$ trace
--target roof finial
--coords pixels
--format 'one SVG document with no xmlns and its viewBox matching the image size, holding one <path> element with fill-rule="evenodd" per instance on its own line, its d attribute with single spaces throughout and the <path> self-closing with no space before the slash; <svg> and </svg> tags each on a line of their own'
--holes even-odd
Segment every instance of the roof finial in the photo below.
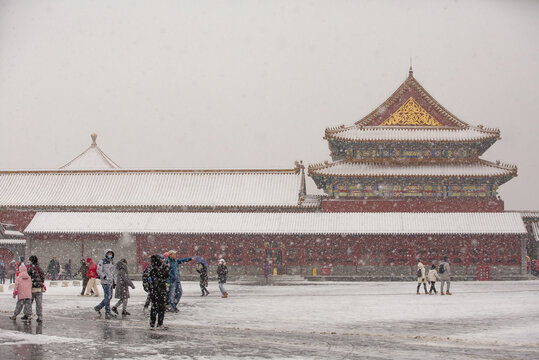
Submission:
<svg viewBox="0 0 539 360">
<path fill-rule="evenodd" d="M 410 57 L 410 65 L 409 72 L 409 76 L 413 76 L 413 72 L 412 61 L 412 57 Z"/>
<path fill-rule="evenodd" d="M 92 133 L 91 135 L 92 141 L 92 146 L 98 145 L 96 143 L 97 134 L 96 133 Z"/>
</svg>

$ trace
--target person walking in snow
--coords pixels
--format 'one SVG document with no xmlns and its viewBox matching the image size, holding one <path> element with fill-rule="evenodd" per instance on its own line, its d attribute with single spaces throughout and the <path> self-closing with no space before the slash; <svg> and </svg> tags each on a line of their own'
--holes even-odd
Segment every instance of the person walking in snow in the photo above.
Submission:
<svg viewBox="0 0 539 360">
<path fill-rule="evenodd" d="M 129 278 L 128 272 L 127 259 L 121 259 L 116 265 L 116 281 L 115 298 L 119 299 L 115 306 L 112 307 L 112 311 L 116 314 L 118 314 L 118 307 L 122 304 L 122 316 L 131 315 L 127 310 L 127 306 L 128 300 L 130 296 L 129 291 L 129 287 L 135 290 L 135 286 Z"/>
<path fill-rule="evenodd" d="M 226 298 L 228 297 L 228 293 L 226 289 L 224 287 L 225 282 L 226 284 L 228 273 L 228 268 L 227 268 L 225 260 L 221 258 L 218 265 L 217 270 L 219 288 L 222 294 L 222 298 Z"/>
<path fill-rule="evenodd" d="M 428 294 L 426 284 L 427 280 L 426 279 L 426 271 L 425 266 L 421 263 L 423 262 L 419 261 L 417 267 L 418 267 L 417 272 L 417 279 L 418 283 L 417 287 L 416 292 L 419 296 L 420 292 L 419 291 L 420 289 L 422 283 L 423 285 L 425 293 L 426 294 Z"/>
<path fill-rule="evenodd" d="M 80 273 L 81 274 L 82 282 L 82 287 L 81 294 L 79 295 L 83 296 L 86 289 L 86 287 L 88 283 L 88 271 L 89 267 L 85 260 L 81 258 L 80 262 L 80 266 L 76 273 L 74 274 L 75 276 Z"/>
<path fill-rule="evenodd" d="M 90 296 L 92 291 L 94 296 L 99 297 L 99 292 L 97 286 L 97 276 L 98 278 L 97 270 L 97 266 L 93 261 L 91 258 L 87 258 L 86 261 L 88 265 L 88 273 L 87 271 L 88 282 L 86 286 L 84 295 Z"/>
<path fill-rule="evenodd" d="M 160 256 L 161 255 L 151 255 L 151 266 L 148 279 L 149 287 L 149 291 L 151 299 L 150 324 L 150 328 L 154 330 L 157 319 L 157 329 L 167 329 L 163 324 L 164 321 L 165 309 L 168 297 L 167 288 L 167 280 L 170 275 L 170 267 L 169 262 L 164 263 Z"/>
<path fill-rule="evenodd" d="M 67 280 L 72 280 L 72 263 L 70 258 L 67 263 L 64 265 L 65 275 L 64 279 Z"/>
<path fill-rule="evenodd" d="M 9 263 L 8 268 L 8 274 L 10 277 L 10 284 L 14 283 L 16 278 L 16 264 L 15 260 L 13 260 Z"/>
<path fill-rule="evenodd" d="M 104 307 L 105 309 L 105 319 L 112 319 L 115 315 L 111 314 L 110 302 L 113 296 L 113 289 L 115 285 L 115 267 L 113 259 L 114 257 L 114 252 L 110 249 L 106 249 L 104 253 L 104 257 L 97 266 L 97 274 L 101 282 L 103 288 L 104 296 L 103 300 L 93 309 L 100 314 L 100 310 Z"/>
<path fill-rule="evenodd" d="M 436 269 L 436 265 L 433 264 L 430 269 L 427 276 L 430 284 L 429 294 L 433 295 L 432 294 L 433 291 L 435 295 L 437 292 L 435 286 L 436 281 L 440 281 L 440 278 Z"/>
<path fill-rule="evenodd" d="M 29 257 L 30 262 L 28 270 L 28 273 L 32 280 L 32 287 L 31 291 L 32 295 L 32 305 L 35 301 L 36 306 L 37 322 L 40 323 L 43 321 L 42 305 L 43 293 L 45 290 L 45 275 L 42 269 L 39 264 L 37 256 L 33 255 Z"/>
<path fill-rule="evenodd" d="M 208 277 L 207 268 L 205 264 L 201 262 L 196 266 L 198 267 L 196 271 L 200 274 L 200 286 L 202 293 L 202 297 L 209 295 L 209 291 L 207 290 L 208 282 Z"/>
<path fill-rule="evenodd" d="M 147 291 L 147 295 L 145 303 L 143 307 L 143 311 L 145 311 L 149 308 L 151 301 L 151 297 L 149 283 L 149 274 L 151 269 L 151 265 L 147 265 L 143 272 L 142 277 L 143 288 L 146 293 Z"/>
<path fill-rule="evenodd" d="M 179 265 L 190 261 L 194 258 L 190 257 L 181 259 L 177 259 L 177 254 L 175 250 L 170 250 L 167 257 L 165 262 L 167 263 L 170 269 L 170 273 L 167 282 L 169 287 L 168 291 L 169 297 L 168 299 L 169 309 L 170 312 L 178 312 L 177 306 L 179 303 L 183 292 L 180 279 L 180 267 Z"/>
<path fill-rule="evenodd" d="M 5 284 L 5 275 L 6 275 L 4 262 L 2 261 L 0 261 L 0 284 Z"/>
<path fill-rule="evenodd" d="M 31 306 L 32 290 L 32 281 L 30 276 L 28 275 L 26 267 L 24 264 L 20 264 L 19 269 L 19 274 L 16 279 L 13 294 L 13 298 L 18 297 L 18 299 L 14 312 L 14 314 L 9 318 L 14 321 L 24 307 L 24 316 L 20 319 L 25 320 L 30 320 L 32 312 Z"/>
<path fill-rule="evenodd" d="M 441 289 L 440 291 L 441 295 L 453 295 L 450 291 L 451 275 L 449 261 L 449 260 L 448 256 L 444 256 L 443 260 L 440 264 L 438 271 L 441 283 Z M 445 294 L 444 293 L 444 285 L 447 284 Z"/>
</svg>

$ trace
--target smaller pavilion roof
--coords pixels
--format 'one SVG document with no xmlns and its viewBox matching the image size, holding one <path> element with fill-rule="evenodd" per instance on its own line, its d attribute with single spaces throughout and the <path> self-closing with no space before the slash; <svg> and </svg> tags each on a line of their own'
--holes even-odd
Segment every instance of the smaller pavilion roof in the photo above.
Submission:
<svg viewBox="0 0 539 360">
<path fill-rule="evenodd" d="M 487 177 L 510 176 L 516 176 L 516 167 L 510 165 L 496 164 L 483 160 L 475 162 L 453 162 L 419 163 L 383 162 L 368 162 L 358 161 L 343 160 L 335 162 L 313 165 L 309 166 L 309 176 L 316 175 L 332 177 L 442 177 Z"/>
<path fill-rule="evenodd" d="M 54 233 L 93 234 L 120 234 L 124 233 L 141 234 L 161 233 L 166 234 L 527 234 L 526 229 L 519 213 L 323 213 L 315 212 L 271 213 L 181 212 L 133 212 L 129 213 L 111 212 L 38 212 L 25 230 L 26 234 Z"/>
<path fill-rule="evenodd" d="M 96 133 L 92 134 L 91 133 L 92 143 L 85 151 L 59 169 L 63 170 L 100 170 L 119 169 L 120 167 L 101 150 L 96 143 L 97 135 Z"/>
</svg>

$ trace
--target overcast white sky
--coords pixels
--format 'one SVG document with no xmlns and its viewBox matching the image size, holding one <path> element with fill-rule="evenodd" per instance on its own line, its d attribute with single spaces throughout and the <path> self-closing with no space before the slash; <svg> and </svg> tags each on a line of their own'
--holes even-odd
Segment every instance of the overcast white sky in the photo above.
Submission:
<svg viewBox="0 0 539 360">
<path fill-rule="evenodd" d="M 414 76 L 443 106 L 467 123 L 501 128 L 502 139 L 482 157 L 519 165 L 519 176 L 502 187 L 500 193 L 508 209 L 539 209 L 538 170 L 539 98 L 539 1 L 276 1 L 145 1 L 139 0 L 57 1 L 49 0 L 19 1 L 0 0 L 0 119 L 2 131 L 0 168 L 59 168 L 90 145 L 90 133 L 98 132 L 98 145 L 123 168 L 293 168 L 295 159 L 309 164 L 329 159 L 329 148 L 322 138 L 326 127 L 356 122 L 386 99 L 407 77 L 410 56 L 414 58 Z"/>
</svg>

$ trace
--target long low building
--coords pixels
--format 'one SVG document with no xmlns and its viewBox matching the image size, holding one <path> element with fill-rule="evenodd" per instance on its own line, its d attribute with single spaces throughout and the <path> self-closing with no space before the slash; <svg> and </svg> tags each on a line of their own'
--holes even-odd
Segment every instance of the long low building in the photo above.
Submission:
<svg viewBox="0 0 539 360">
<path fill-rule="evenodd" d="M 179 249 L 182 256 L 202 256 L 215 266 L 220 257 L 227 259 L 233 274 L 262 274 L 264 261 L 270 263 L 277 273 L 310 275 L 313 268 L 330 267 L 334 275 L 375 276 L 386 273 L 396 277 L 408 277 L 414 273 L 418 258 L 430 263 L 438 261 L 446 255 L 451 257 L 455 274 L 471 278 L 476 278 L 478 266 L 489 266 L 492 278 L 524 274 L 525 268 L 525 239 L 527 232 L 519 213 L 307 213 L 166 212 L 41 212 L 36 214 L 26 229 L 29 251 L 51 257 L 59 252 L 72 258 L 101 257 L 103 249 L 114 248 L 119 257 L 124 257 L 140 272 L 153 253 L 162 253 L 170 249 Z"/>
</svg>

